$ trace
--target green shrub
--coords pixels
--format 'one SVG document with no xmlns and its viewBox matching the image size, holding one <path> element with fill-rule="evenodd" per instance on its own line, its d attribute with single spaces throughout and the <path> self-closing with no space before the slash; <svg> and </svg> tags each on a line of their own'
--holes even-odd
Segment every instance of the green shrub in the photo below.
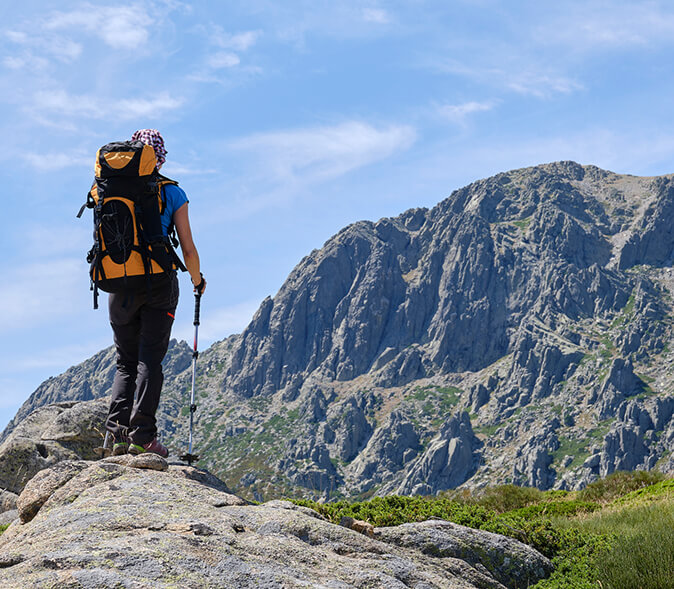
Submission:
<svg viewBox="0 0 674 589">
<path fill-rule="evenodd" d="M 653 485 L 639 489 L 619 498 L 613 502 L 619 505 L 644 502 L 649 501 L 655 501 L 667 499 L 674 499 L 674 479 L 667 479 Z"/>
<path fill-rule="evenodd" d="M 0 535 L 8 528 L 10 524 L 3 524 L 1 525 L 0 526 Z"/>
<path fill-rule="evenodd" d="M 552 559 L 554 570 L 552 574 L 546 579 L 540 581 L 531 589 L 601 589 L 597 581 L 598 576 L 595 562 L 610 548 L 610 541 L 606 536 L 586 534 L 573 530 L 569 530 L 566 540 L 568 545 L 565 550 Z"/>
<path fill-rule="evenodd" d="M 451 495 L 452 499 L 465 503 L 474 503 L 495 511 L 499 513 L 503 513 L 537 503 L 543 500 L 545 496 L 543 492 L 535 488 L 523 487 L 510 484 L 493 487 L 488 487 L 468 496 L 457 495 Z"/>
<path fill-rule="evenodd" d="M 639 470 L 630 472 L 624 471 L 617 471 L 603 479 L 598 480 L 590 484 L 578 493 L 578 499 L 585 501 L 591 501 L 608 503 L 628 493 L 657 483 L 665 479 L 665 475 L 657 471 L 643 471 Z"/>
<path fill-rule="evenodd" d="M 573 500 L 563 500 L 561 501 L 548 501 L 528 506 L 515 510 L 514 513 L 524 517 L 540 516 L 555 517 L 570 517 L 584 513 L 592 513 L 602 508 L 600 504 L 592 502 Z"/>
</svg>

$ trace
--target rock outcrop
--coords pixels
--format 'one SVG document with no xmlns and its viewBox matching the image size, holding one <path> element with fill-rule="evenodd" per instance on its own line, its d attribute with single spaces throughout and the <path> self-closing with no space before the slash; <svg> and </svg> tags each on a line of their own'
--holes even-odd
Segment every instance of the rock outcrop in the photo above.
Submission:
<svg viewBox="0 0 674 589">
<path fill-rule="evenodd" d="M 107 399 L 99 399 L 85 402 L 62 402 L 40 407 L 26 417 L 21 422 L 6 438 L 0 446 L 0 488 L 13 493 L 20 493 L 26 484 L 37 472 L 54 465 L 64 460 L 95 459 L 97 455 L 94 450 L 103 444 L 104 420 L 107 414 Z"/>
<path fill-rule="evenodd" d="M 224 483 L 201 469 L 167 463 L 157 456 L 148 464 L 126 455 L 93 462 L 66 462 L 41 473 L 28 483 L 19 500 L 20 505 L 32 505 L 29 516 L 13 522 L 0 538 L 0 585 L 8 589 L 30 587 L 157 587 L 174 585 L 187 588 L 218 587 L 240 589 L 256 587 L 282 588 L 301 587 L 378 588 L 499 589 L 525 587 L 550 574 L 551 563 L 536 551 L 515 540 L 441 521 L 431 521 L 361 532 L 330 523 L 313 510 L 280 500 L 253 506 L 231 494 Z"/>
<path fill-rule="evenodd" d="M 428 448 L 414 465 L 410 468 L 398 490 L 398 494 L 407 495 L 415 494 L 430 495 L 438 491 L 456 488 L 472 476 L 477 469 L 479 458 L 477 453 L 482 444 L 473 432 L 468 414 L 464 412 L 451 417 L 443 426 L 438 434 L 431 442 Z"/>
</svg>

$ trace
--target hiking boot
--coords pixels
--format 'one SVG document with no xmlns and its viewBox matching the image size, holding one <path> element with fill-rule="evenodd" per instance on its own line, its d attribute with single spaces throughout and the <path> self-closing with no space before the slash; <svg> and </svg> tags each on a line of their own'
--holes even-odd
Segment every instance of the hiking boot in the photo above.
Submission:
<svg viewBox="0 0 674 589">
<path fill-rule="evenodd" d="M 167 458 L 169 454 L 169 450 L 155 438 L 149 443 L 142 445 L 131 443 L 128 450 L 129 453 L 135 455 L 146 453 L 154 453 L 165 458 Z"/>
<path fill-rule="evenodd" d="M 119 455 L 123 455 L 127 453 L 129 448 L 129 440 L 126 436 L 122 436 L 119 438 L 113 437 L 112 455 L 118 456 Z"/>
</svg>

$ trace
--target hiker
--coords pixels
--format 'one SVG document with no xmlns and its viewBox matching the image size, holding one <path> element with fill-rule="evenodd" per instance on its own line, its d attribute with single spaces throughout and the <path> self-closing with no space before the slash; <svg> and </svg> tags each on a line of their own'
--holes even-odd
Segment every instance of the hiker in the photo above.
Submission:
<svg viewBox="0 0 674 589">
<path fill-rule="evenodd" d="M 109 294 L 109 316 L 114 335 L 117 368 L 112 387 L 112 396 L 106 426 L 113 436 L 113 454 L 139 454 L 148 452 L 167 457 L 170 451 L 158 441 L 155 414 L 158 407 L 163 381 L 162 362 L 167 350 L 179 294 L 176 265 L 183 266 L 178 259 L 177 264 L 169 266 L 169 270 L 151 276 L 152 280 L 134 288 L 125 288 Z M 158 175 L 163 209 L 161 216 L 161 230 L 166 241 L 172 228 L 175 227 L 184 259 L 184 265 L 189 273 L 195 293 L 202 295 L 207 284 L 200 270 L 199 256 L 193 241 L 188 214 L 188 199 L 185 193 L 176 183 Z M 157 173 L 167 158 L 162 135 L 156 129 L 140 129 L 133 134 L 132 141 L 139 141 L 154 148 Z"/>
</svg>

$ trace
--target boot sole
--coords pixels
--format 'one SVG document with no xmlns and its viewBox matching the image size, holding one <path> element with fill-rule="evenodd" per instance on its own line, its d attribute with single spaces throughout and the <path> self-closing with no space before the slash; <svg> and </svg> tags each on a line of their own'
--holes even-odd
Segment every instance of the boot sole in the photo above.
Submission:
<svg viewBox="0 0 674 589">
<path fill-rule="evenodd" d="M 112 453 L 113 455 L 117 456 L 126 454 L 128 451 L 129 445 L 125 443 L 119 443 L 121 444 L 116 444 L 113 446 Z"/>
</svg>

